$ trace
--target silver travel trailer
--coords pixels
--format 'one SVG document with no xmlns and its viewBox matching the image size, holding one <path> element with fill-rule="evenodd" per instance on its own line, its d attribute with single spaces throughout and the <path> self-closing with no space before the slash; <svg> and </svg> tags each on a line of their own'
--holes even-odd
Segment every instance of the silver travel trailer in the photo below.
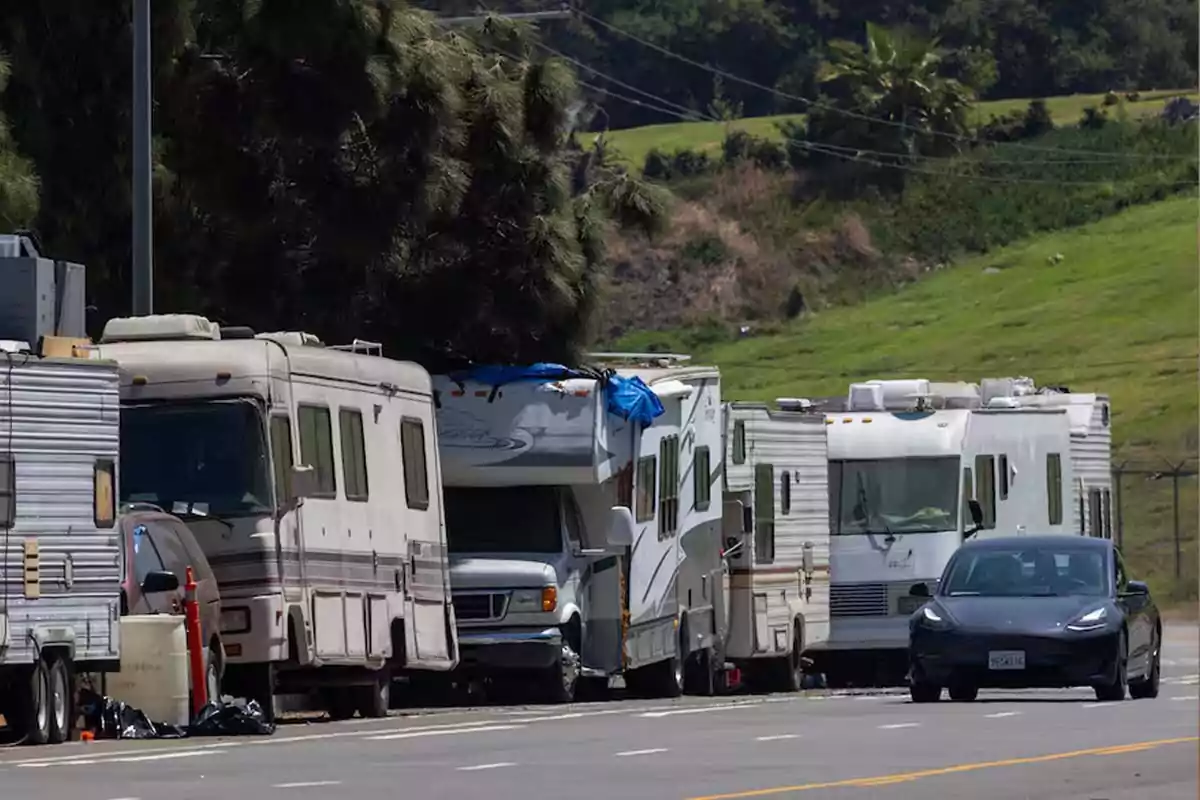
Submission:
<svg viewBox="0 0 1200 800">
<path fill-rule="evenodd" d="M 581 678 L 607 684 L 618 675 L 640 694 L 678 696 L 686 683 L 709 688 L 720 662 L 716 612 L 721 607 L 720 502 L 713 494 L 720 452 L 719 376 L 715 368 L 631 363 L 625 358 L 616 372 L 537 365 L 529 368 L 488 368 L 436 378 L 439 435 L 446 492 L 452 585 L 464 667 L 493 679 L 524 678 L 540 683 L 553 701 L 571 700 Z M 622 408 L 615 397 L 627 389 L 655 410 Z"/>
<path fill-rule="evenodd" d="M 450 670 L 458 661 L 454 622 L 449 596 L 438 448 L 429 375 L 418 365 L 386 359 L 377 345 L 326 346 L 306 333 L 255 334 L 247 329 L 221 328 L 197 315 L 166 315 L 110 320 L 97 352 L 121 365 L 121 501 L 151 503 L 183 519 L 192 528 L 217 577 L 221 590 L 226 693 L 255 698 L 271 710 L 275 694 L 310 694 L 335 717 L 386 715 L 392 678 L 400 670 Z"/>
</svg>

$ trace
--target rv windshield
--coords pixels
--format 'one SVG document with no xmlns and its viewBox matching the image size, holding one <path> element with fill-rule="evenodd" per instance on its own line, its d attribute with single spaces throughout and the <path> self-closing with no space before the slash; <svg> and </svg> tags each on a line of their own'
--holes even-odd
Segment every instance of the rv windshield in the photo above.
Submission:
<svg viewBox="0 0 1200 800">
<path fill-rule="evenodd" d="M 255 403 L 246 400 L 151 404 L 121 408 L 120 489 L 122 502 L 150 502 L 171 513 L 220 516 L 269 513 L 272 509 L 270 474 L 262 417 Z"/>
<path fill-rule="evenodd" d="M 835 535 L 914 533 L 957 530 L 959 487 L 958 477 L 959 459 L 955 457 L 933 457 L 835 461 L 830 461 L 831 532 Z"/>
<path fill-rule="evenodd" d="M 453 553 L 560 553 L 564 548 L 560 522 L 560 508 L 558 490 L 551 486 L 523 486 L 494 488 L 447 488 L 443 491 L 449 549 Z"/>
</svg>

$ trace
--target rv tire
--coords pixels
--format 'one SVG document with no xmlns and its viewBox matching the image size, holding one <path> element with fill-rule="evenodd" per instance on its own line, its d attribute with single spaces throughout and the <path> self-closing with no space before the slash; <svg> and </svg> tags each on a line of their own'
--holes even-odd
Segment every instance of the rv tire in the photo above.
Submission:
<svg viewBox="0 0 1200 800">
<path fill-rule="evenodd" d="M 60 744 L 70 739 L 73 720 L 72 685 L 72 672 L 69 659 L 64 655 L 52 654 L 48 656 L 50 662 L 47 676 L 48 682 L 47 700 L 49 707 L 49 741 L 53 744 Z"/>
<path fill-rule="evenodd" d="M 549 669 L 545 684 L 548 702 L 557 704 L 562 703 L 570 703 L 574 701 L 580 678 L 580 657 L 569 641 L 563 640 L 560 653 L 553 666 Z"/>
<path fill-rule="evenodd" d="M 32 745 L 44 745 L 50 741 L 52 712 L 51 708 L 49 670 L 46 661 L 42 658 L 37 658 L 29 675 L 27 686 L 28 691 L 23 703 L 25 742 Z"/>
<path fill-rule="evenodd" d="M 716 675 L 713 666 L 715 659 L 712 648 L 704 648 L 690 655 L 685 666 L 685 681 L 687 693 L 702 696 L 711 696 L 716 694 Z"/>
<path fill-rule="evenodd" d="M 337 686 L 328 687 L 322 691 L 322 700 L 330 719 L 336 721 L 352 719 L 356 710 L 356 691 L 361 687 Z"/>
<path fill-rule="evenodd" d="M 364 719 L 375 719 L 387 717 L 391 703 L 391 688 L 392 682 L 390 672 L 384 669 L 377 672 L 372 683 L 358 689 L 360 700 L 358 704 L 358 711 Z"/>
</svg>

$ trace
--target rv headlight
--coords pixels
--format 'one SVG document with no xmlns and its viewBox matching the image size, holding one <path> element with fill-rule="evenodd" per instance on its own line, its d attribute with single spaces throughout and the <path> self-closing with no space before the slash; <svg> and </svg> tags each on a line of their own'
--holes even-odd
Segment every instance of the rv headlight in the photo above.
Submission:
<svg viewBox="0 0 1200 800">
<path fill-rule="evenodd" d="M 251 626 L 249 610 L 243 607 L 223 608 L 220 615 L 220 629 L 223 634 L 238 634 L 248 632 Z"/>
</svg>

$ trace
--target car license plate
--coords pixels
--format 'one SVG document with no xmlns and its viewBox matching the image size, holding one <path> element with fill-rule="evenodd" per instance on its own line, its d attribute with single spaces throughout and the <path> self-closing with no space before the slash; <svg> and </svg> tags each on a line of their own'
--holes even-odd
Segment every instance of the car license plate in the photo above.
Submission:
<svg viewBox="0 0 1200 800">
<path fill-rule="evenodd" d="M 1025 669 L 1026 663 L 1025 651 L 990 651 L 988 655 L 988 666 L 990 670 L 1021 670 Z"/>
<path fill-rule="evenodd" d="M 909 615 L 913 613 L 927 602 L 929 598 L 914 596 L 902 596 L 898 598 L 898 610 L 900 614 Z"/>
</svg>

